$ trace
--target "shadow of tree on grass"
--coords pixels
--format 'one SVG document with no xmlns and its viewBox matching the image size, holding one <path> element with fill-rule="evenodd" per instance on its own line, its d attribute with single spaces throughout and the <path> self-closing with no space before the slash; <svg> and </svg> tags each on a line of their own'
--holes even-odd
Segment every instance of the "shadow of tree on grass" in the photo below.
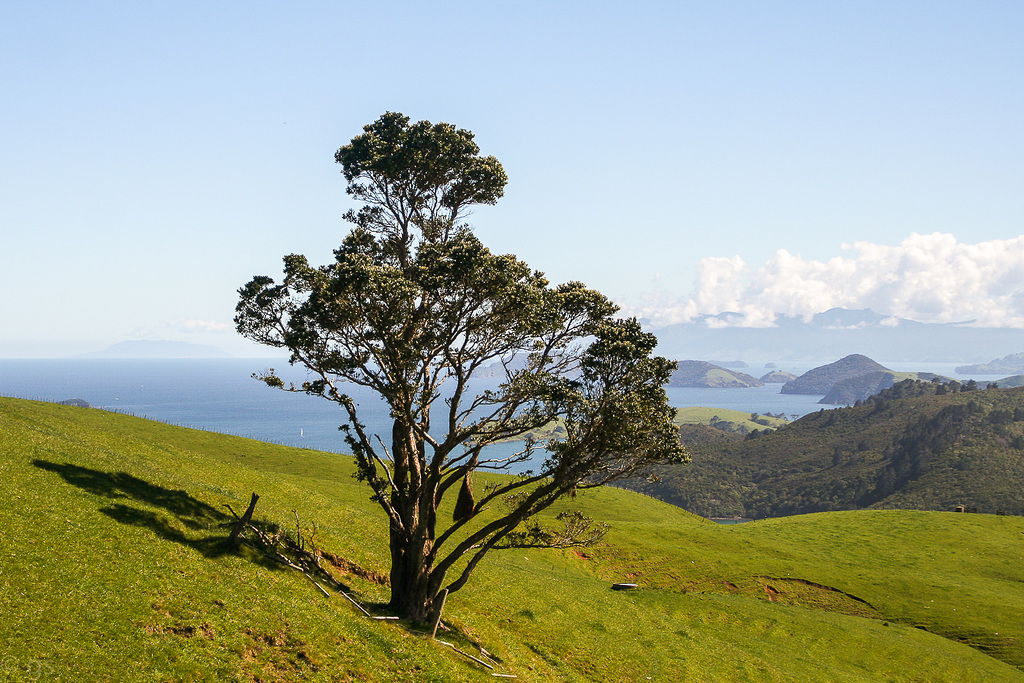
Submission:
<svg viewBox="0 0 1024 683">
<path fill-rule="evenodd" d="M 121 501 L 99 509 L 103 513 L 121 523 L 150 529 L 162 538 L 197 550 L 207 557 L 216 557 L 235 550 L 228 543 L 224 529 L 235 521 L 231 516 L 189 495 L 186 491 L 166 488 L 123 472 L 109 473 L 68 463 L 61 464 L 37 459 L 32 462 L 35 467 L 56 473 L 68 483 L 95 495 Z M 174 518 L 168 519 L 167 512 Z"/>
<path fill-rule="evenodd" d="M 58 474 L 69 484 L 95 495 L 118 501 L 98 510 L 122 524 L 151 529 L 161 538 L 195 549 L 210 559 L 233 553 L 242 553 L 254 563 L 275 570 L 284 570 L 283 566 L 257 550 L 243 551 L 244 546 L 235 546 L 228 543 L 227 528 L 233 526 L 237 519 L 197 499 L 183 490 L 175 490 L 157 485 L 124 472 L 111 473 L 67 463 L 61 464 L 36 458 L 31 463 L 38 468 Z M 373 582 L 382 583 L 384 578 L 332 555 L 331 561 L 340 570 L 353 573 Z M 375 613 L 387 613 L 388 603 L 365 600 L 364 605 Z M 430 630 L 427 624 L 402 624 L 408 631 L 423 634 Z M 274 523 L 252 521 L 258 526 L 265 532 L 275 533 L 279 528 Z M 352 588 L 329 574 L 324 574 L 333 579 L 336 588 L 358 595 Z M 471 644 L 477 644 L 457 627 L 450 627 L 449 631 Z M 177 521 L 177 525 L 168 519 L 168 512 Z M 187 534 L 179 525 L 193 532 Z"/>
</svg>

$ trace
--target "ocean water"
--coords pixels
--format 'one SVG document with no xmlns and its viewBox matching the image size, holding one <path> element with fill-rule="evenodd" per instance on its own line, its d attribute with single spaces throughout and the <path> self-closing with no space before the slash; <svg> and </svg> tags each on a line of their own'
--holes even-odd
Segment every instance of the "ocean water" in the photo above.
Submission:
<svg viewBox="0 0 1024 683">
<path fill-rule="evenodd" d="M 94 407 L 152 419 L 172 424 L 247 437 L 270 442 L 343 453 L 347 448 L 338 427 L 344 420 L 341 408 L 331 402 L 302 394 L 271 389 L 250 375 L 275 367 L 286 381 L 301 382 L 307 375 L 279 359 L 170 359 L 166 360 L 130 359 L 68 359 L 22 360 L 0 360 L 0 395 L 48 401 L 61 401 L 73 398 L 83 399 Z M 381 429 L 387 416 L 386 406 L 370 393 L 353 386 L 352 391 L 368 424 Z"/>
<path fill-rule="evenodd" d="M 246 437 L 273 443 L 339 453 L 350 452 L 338 427 L 346 421 L 342 407 L 325 399 L 273 389 L 252 378 L 252 374 L 272 367 L 284 381 L 298 384 L 309 377 L 306 372 L 279 359 L 0 359 L 0 396 L 56 402 L 80 398 L 96 408 L 152 419 L 170 424 Z M 371 434 L 379 434 L 385 443 L 390 443 L 390 425 L 387 405 L 370 390 L 352 384 L 346 390 L 356 402 L 360 418 Z M 492 445 L 488 450 L 489 457 L 506 457 L 516 452 L 522 445 L 513 443 Z M 497 387 L 497 379 L 476 380 L 478 390 Z"/>
<path fill-rule="evenodd" d="M 56 402 L 79 397 L 94 407 L 144 417 L 171 424 L 237 435 L 269 442 L 341 453 L 348 451 L 338 427 L 345 419 L 340 407 L 324 399 L 274 390 L 250 377 L 272 366 L 284 380 L 298 383 L 307 377 L 305 372 L 279 359 L 190 359 L 158 360 L 126 359 L 0 359 L 0 395 Z M 751 412 L 782 414 L 792 419 L 830 406 L 818 405 L 819 396 L 779 394 L 781 384 L 745 389 L 715 389 L 667 388 L 669 400 L 676 407 L 703 406 Z M 361 418 L 372 433 L 379 433 L 387 444 L 390 430 L 386 405 L 370 391 L 354 385 L 348 390 L 359 407 Z M 936 372 L 963 380 L 969 377 L 954 374 L 954 364 L 919 366 L 905 364 L 887 364 L 894 370 Z M 779 369 L 801 374 L 815 365 L 779 363 Z M 517 448 L 513 443 L 493 446 L 490 455 L 509 455 Z M 496 386 L 497 379 L 474 379 L 474 387 L 481 390 Z M 739 370 L 758 377 L 769 371 L 761 365 Z M 996 380 L 995 376 L 975 376 L 980 382 Z"/>
</svg>

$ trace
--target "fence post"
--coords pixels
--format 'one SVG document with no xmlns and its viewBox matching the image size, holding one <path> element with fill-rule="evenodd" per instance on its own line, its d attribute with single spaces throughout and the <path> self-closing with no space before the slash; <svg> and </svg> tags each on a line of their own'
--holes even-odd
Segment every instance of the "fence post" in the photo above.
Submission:
<svg viewBox="0 0 1024 683">
<path fill-rule="evenodd" d="M 440 623 L 447 596 L 448 596 L 448 589 L 443 589 L 441 597 L 441 604 L 436 618 L 434 622 L 431 636 L 432 640 L 436 638 L 436 632 Z"/>
</svg>

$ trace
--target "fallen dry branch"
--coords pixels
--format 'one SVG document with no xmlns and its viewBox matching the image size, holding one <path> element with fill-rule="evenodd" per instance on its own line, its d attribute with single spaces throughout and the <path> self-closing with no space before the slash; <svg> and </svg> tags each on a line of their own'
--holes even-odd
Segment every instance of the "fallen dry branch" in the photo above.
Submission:
<svg viewBox="0 0 1024 683">
<path fill-rule="evenodd" d="M 365 576 L 381 584 L 379 575 L 362 569 L 357 565 L 338 556 L 323 551 L 312 541 L 316 534 L 316 526 L 308 537 L 304 535 L 297 513 L 293 512 L 296 523 L 294 537 L 274 526 L 266 526 L 252 522 L 252 512 L 259 497 L 254 493 L 248 509 L 241 517 L 228 505 L 224 505 L 237 520 L 232 535 L 232 540 L 240 538 L 268 558 L 301 573 L 326 597 L 332 596 L 313 576 L 328 585 L 359 609 L 366 617 L 377 620 L 398 620 L 396 616 L 374 616 L 349 594 L 351 588 L 331 574 L 321 563 L 321 558 L 338 568 L 359 570 L 349 572 L 361 576 Z"/>
<path fill-rule="evenodd" d="M 483 666 L 489 670 L 492 677 L 509 678 L 517 678 L 515 674 L 504 673 L 495 671 L 497 663 L 491 657 L 487 651 L 482 648 L 479 648 L 482 656 L 488 661 L 481 659 L 461 649 L 452 643 L 441 640 L 434 640 L 438 643 L 447 646 L 459 654 Z"/>
<path fill-rule="evenodd" d="M 272 525 L 266 525 L 253 522 L 251 518 L 257 495 L 253 493 L 253 498 L 245 514 L 241 517 L 228 505 L 224 506 L 237 518 L 236 526 L 239 530 L 239 534 L 233 534 L 267 557 L 279 563 L 302 573 L 322 591 L 326 592 L 314 577 L 340 592 L 348 591 L 352 589 L 339 580 L 324 567 L 321 562 L 322 553 L 312 540 L 304 537 L 296 515 L 296 529 L 294 537 Z"/>
<path fill-rule="evenodd" d="M 399 620 L 398 616 L 376 616 L 372 614 L 349 594 L 350 588 L 331 574 L 321 563 L 321 559 L 325 559 L 335 567 L 381 584 L 387 585 L 387 578 L 364 569 L 355 564 L 336 555 L 322 551 L 313 541 L 316 531 L 316 526 L 308 537 L 304 535 L 297 513 L 293 512 L 296 523 L 294 537 L 273 525 L 265 525 L 251 521 L 253 512 L 259 496 L 253 492 L 249 506 L 243 515 L 239 516 L 230 505 L 224 505 L 236 519 L 230 538 L 232 543 L 241 540 L 274 561 L 302 573 L 325 597 L 331 597 L 330 593 L 317 579 L 327 584 L 352 604 L 366 617 L 375 620 Z M 480 647 L 483 660 L 446 641 L 436 640 L 454 651 L 489 669 L 495 677 L 516 678 L 515 675 L 495 672 L 495 663 L 487 651 Z M 452 630 L 442 622 L 439 615 L 433 629 L 432 638 L 439 627 L 447 631 Z"/>
<path fill-rule="evenodd" d="M 474 661 L 490 670 L 494 671 L 494 666 L 462 650 L 453 644 L 446 641 L 437 640 L 438 643 L 449 647 L 458 653 Z"/>
</svg>

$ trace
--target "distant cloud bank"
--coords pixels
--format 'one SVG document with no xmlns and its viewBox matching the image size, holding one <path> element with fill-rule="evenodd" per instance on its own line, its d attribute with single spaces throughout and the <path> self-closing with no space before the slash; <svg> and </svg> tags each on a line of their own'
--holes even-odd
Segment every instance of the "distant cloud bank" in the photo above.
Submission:
<svg viewBox="0 0 1024 683">
<path fill-rule="evenodd" d="M 219 334 L 233 331 L 234 327 L 230 322 L 213 320 L 191 319 L 179 318 L 169 322 L 164 322 L 154 326 L 135 329 L 132 335 L 135 339 L 165 339 L 168 335 L 185 334 Z"/>
<path fill-rule="evenodd" d="M 692 321 L 701 315 L 736 314 L 714 324 L 749 327 L 770 327 L 780 314 L 809 319 L 812 315 L 837 307 L 851 309 L 869 308 L 877 313 L 898 318 L 935 323 L 972 321 L 975 326 L 1024 328 L 1024 237 L 971 244 L 960 244 L 953 235 L 941 233 L 922 235 L 914 233 L 895 246 L 858 242 L 841 246 L 853 255 L 824 261 L 806 260 L 782 248 L 762 267 L 754 269 L 738 256 L 701 258 L 694 292 L 687 298 L 676 298 L 662 291 L 648 296 L 639 306 L 623 306 L 624 313 L 647 319 L 653 327 Z"/>
</svg>

